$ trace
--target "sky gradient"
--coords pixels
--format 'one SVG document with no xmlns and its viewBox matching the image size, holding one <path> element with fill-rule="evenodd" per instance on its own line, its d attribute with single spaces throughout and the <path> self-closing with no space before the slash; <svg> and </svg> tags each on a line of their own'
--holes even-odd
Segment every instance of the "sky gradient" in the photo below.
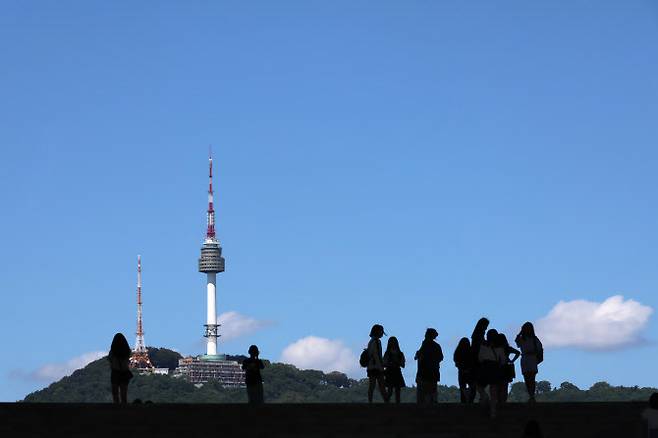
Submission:
<svg viewBox="0 0 658 438">
<path fill-rule="evenodd" d="M 442 368 L 443 383 L 457 383 L 450 353 L 482 314 L 512 338 L 523 321 L 545 321 L 545 337 L 555 339 L 538 378 L 586 387 L 599 380 L 628 385 L 655 386 L 657 284 L 658 84 L 658 6 L 649 0 L 528 2 L 522 1 L 281 1 L 99 2 L 0 2 L 0 205 L 0 291 L 2 295 L 0 400 L 13 401 L 48 383 L 48 379 L 108 349 L 114 332 L 121 331 L 134 343 L 136 256 L 142 254 L 145 339 L 147 345 L 171 347 L 190 355 L 204 353 L 205 279 L 196 269 L 205 227 L 208 144 L 213 145 L 218 235 L 224 249 L 226 272 L 218 276 L 218 310 L 225 315 L 226 343 L 219 339 L 221 351 L 244 354 L 251 343 L 258 344 L 264 358 L 343 367 L 366 345 L 370 325 L 381 322 L 411 359 L 427 326 L 435 326 L 448 357 Z M 323 354 L 310 358 L 295 349 L 304 344 Z M 411 363 L 406 378 L 411 384 L 416 365 Z M 344 370 L 357 377 L 366 374 L 355 368 Z"/>
</svg>

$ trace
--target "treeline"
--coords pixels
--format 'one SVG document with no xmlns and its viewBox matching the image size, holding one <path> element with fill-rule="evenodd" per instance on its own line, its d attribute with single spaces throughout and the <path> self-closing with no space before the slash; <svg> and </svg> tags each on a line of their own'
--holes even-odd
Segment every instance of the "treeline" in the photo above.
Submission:
<svg viewBox="0 0 658 438">
<path fill-rule="evenodd" d="M 367 402 L 367 379 L 356 380 L 338 372 L 325 373 L 314 370 L 300 370 L 289 364 L 270 363 L 263 372 L 266 403 L 336 403 Z M 129 387 L 129 400 L 140 399 L 144 401 L 149 400 L 158 403 L 237 403 L 246 402 L 246 391 L 242 389 L 226 389 L 216 382 L 209 382 L 198 388 L 185 380 L 159 375 L 136 375 Z M 111 402 L 109 368 L 106 358 L 102 358 L 41 390 L 32 393 L 25 397 L 24 402 Z M 582 390 L 567 381 L 554 389 L 548 381 L 540 381 L 538 385 L 538 401 L 554 402 L 577 401 L 646 401 L 655 388 L 612 386 L 604 382 L 597 383 L 590 388 Z M 165 348 L 148 348 L 153 365 L 173 369 L 181 355 Z M 439 385 L 439 402 L 459 402 L 459 392 L 456 386 Z M 512 384 L 509 401 L 522 402 L 528 400 L 522 381 Z M 415 388 L 404 388 L 402 394 L 402 402 L 415 402 Z M 245 356 L 233 356 L 232 359 L 241 361 Z"/>
</svg>

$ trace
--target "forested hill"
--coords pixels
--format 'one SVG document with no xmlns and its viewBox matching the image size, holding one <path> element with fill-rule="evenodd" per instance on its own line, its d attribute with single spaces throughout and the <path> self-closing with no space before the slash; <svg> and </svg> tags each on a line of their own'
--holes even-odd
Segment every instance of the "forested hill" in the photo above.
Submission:
<svg viewBox="0 0 658 438">
<path fill-rule="evenodd" d="M 313 370 L 300 370 L 290 364 L 270 363 L 263 372 L 266 402 L 366 402 L 367 381 L 351 379 L 339 372 L 325 373 Z M 205 403 L 246 402 L 245 389 L 225 389 L 215 382 L 209 382 L 199 388 L 183 380 L 160 375 L 136 375 L 129 386 L 129 400 L 139 399 L 154 402 Z M 24 402 L 111 402 L 108 361 L 105 357 L 93 362 L 43 389 L 27 395 Z M 543 381 L 538 383 L 538 401 L 616 401 L 647 400 L 655 388 L 615 387 L 600 381 L 587 390 L 582 390 L 567 381 L 553 389 L 549 382 Z M 149 354 L 155 366 L 173 369 L 181 356 L 174 351 L 162 348 L 149 348 Z M 439 401 L 457 402 L 460 396 L 457 387 L 439 386 Z M 526 401 L 523 383 L 513 384 L 510 401 Z M 403 401 L 410 402 L 415 401 L 415 388 L 406 388 L 403 392 Z M 232 356 L 231 358 L 240 362 L 245 356 Z"/>
</svg>

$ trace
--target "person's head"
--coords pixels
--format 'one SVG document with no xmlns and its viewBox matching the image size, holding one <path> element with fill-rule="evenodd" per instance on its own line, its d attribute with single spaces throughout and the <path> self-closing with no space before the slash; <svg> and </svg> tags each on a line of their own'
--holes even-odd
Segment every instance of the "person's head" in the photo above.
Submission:
<svg viewBox="0 0 658 438">
<path fill-rule="evenodd" d="M 425 339 L 428 340 L 433 340 L 437 338 L 438 336 L 438 332 L 433 328 L 427 328 L 425 335 Z"/>
<path fill-rule="evenodd" d="M 541 430 L 539 423 L 535 420 L 529 420 L 526 424 L 523 435 L 524 438 L 540 438 L 543 436 Z"/>
<path fill-rule="evenodd" d="M 395 336 L 391 336 L 388 340 L 387 347 L 387 351 L 396 352 L 401 352 L 398 340 Z"/>
<path fill-rule="evenodd" d="M 650 396 L 649 401 L 649 405 L 651 409 L 655 409 L 658 410 L 658 392 L 655 392 Z"/>
<path fill-rule="evenodd" d="M 125 358 L 131 356 L 131 350 L 129 345 L 125 337 L 122 333 L 116 333 L 113 338 L 111 345 L 110 351 L 110 355 Z"/>
<path fill-rule="evenodd" d="M 535 333 L 533 324 L 530 322 L 526 322 L 522 325 L 520 335 L 524 338 L 530 338 L 535 337 Z"/>
<path fill-rule="evenodd" d="M 248 350 L 248 354 L 253 358 L 254 357 L 258 357 L 259 353 L 259 350 L 257 346 L 255 345 L 251 345 Z"/>
<path fill-rule="evenodd" d="M 466 337 L 462 337 L 459 342 L 457 346 L 455 351 L 461 353 L 465 353 L 469 351 L 470 351 L 470 347 L 471 347 L 469 339 Z"/>
<path fill-rule="evenodd" d="M 379 324 L 376 324 L 372 326 L 369 337 L 373 337 L 380 338 L 385 334 L 383 326 Z"/>
<path fill-rule="evenodd" d="M 489 344 L 494 345 L 496 344 L 498 336 L 498 331 L 495 329 L 489 329 L 487 332 L 486 339 Z"/>
</svg>

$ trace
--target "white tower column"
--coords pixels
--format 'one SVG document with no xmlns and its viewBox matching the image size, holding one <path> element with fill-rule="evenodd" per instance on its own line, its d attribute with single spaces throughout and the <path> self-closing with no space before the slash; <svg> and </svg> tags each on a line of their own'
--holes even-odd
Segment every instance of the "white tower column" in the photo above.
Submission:
<svg viewBox="0 0 658 438">
<path fill-rule="evenodd" d="M 216 272 L 207 272 L 207 326 L 212 327 L 216 327 L 217 323 L 216 302 Z M 217 336 L 207 336 L 207 355 L 212 356 L 217 355 Z"/>
</svg>

